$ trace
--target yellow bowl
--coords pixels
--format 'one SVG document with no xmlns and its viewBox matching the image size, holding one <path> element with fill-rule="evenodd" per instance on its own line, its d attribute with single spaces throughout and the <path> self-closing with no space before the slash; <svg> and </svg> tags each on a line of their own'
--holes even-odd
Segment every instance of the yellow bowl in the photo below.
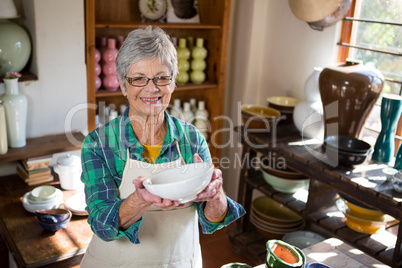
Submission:
<svg viewBox="0 0 402 268">
<path fill-rule="evenodd" d="M 339 193 L 340 197 L 349 209 L 350 210 L 350 214 L 357 217 L 369 220 L 380 220 L 385 215 L 382 211 L 371 208 L 347 196 L 341 193 Z"/>
<path fill-rule="evenodd" d="M 277 109 L 281 111 L 293 111 L 294 107 L 301 101 L 299 99 L 290 97 L 282 96 L 272 96 L 274 97 L 269 97 L 267 98 L 268 106 Z"/>
<path fill-rule="evenodd" d="M 245 104 L 241 106 L 241 112 L 243 123 L 247 128 L 252 129 L 267 129 L 271 130 L 271 128 L 275 125 L 281 114 L 278 110 L 271 108 L 263 106 L 249 104 Z"/>
<path fill-rule="evenodd" d="M 259 197 L 253 200 L 251 209 L 253 209 L 256 214 L 262 219 L 267 222 L 276 223 L 294 223 L 302 221 L 303 218 L 298 214 L 285 206 L 268 197 L 264 196 L 263 197 Z"/>
</svg>

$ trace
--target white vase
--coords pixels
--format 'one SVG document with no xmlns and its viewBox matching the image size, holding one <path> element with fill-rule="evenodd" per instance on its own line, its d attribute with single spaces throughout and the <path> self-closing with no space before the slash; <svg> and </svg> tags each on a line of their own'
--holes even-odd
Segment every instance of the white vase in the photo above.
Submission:
<svg viewBox="0 0 402 268">
<path fill-rule="evenodd" d="M 319 88 L 319 78 L 320 74 L 323 69 L 322 67 L 314 67 L 314 71 L 313 72 L 307 79 L 304 86 L 305 94 L 307 100 L 313 102 L 321 101 L 321 98 Z"/>
<path fill-rule="evenodd" d="M 170 115 L 180 119 L 183 119 L 184 121 L 183 114 L 181 107 L 181 100 L 179 99 L 174 99 L 174 103 L 172 108 L 170 110 Z"/>
<path fill-rule="evenodd" d="M 6 154 L 8 150 L 7 133 L 6 123 L 5 110 L 4 106 L 1 104 L 2 102 L 0 99 L 0 155 Z"/>
<path fill-rule="evenodd" d="M 183 105 L 184 109 L 183 110 L 184 121 L 188 122 L 188 123 L 192 124 L 194 120 L 194 115 L 192 111 L 191 110 L 191 106 L 189 102 L 185 102 Z"/>
<path fill-rule="evenodd" d="M 203 101 L 199 101 L 198 104 L 198 108 L 195 113 L 195 116 L 198 117 L 203 117 L 207 119 L 208 119 L 209 115 L 209 113 L 205 108 L 205 102 Z"/>
<path fill-rule="evenodd" d="M 5 108 L 6 120 L 7 134 L 8 146 L 12 148 L 20 148 L 26 146 L 26 133 L 27 111 L 27 99 L 25 95 L 19 93 L 18 83 L 18 79 L 3 79 L 5 87 L 5 94 L 0 98 L 3 100 L 3 104 Z"/>
<path fill-rule="evenodd" d="M 303 137 L 308 138 L 312 138 L 310 139 L 316 138 L 322 141 L 324 137 L 324 125 L 322 105 L 321 102 L 313 102 L 305 100 L 298 103 L 295 107 L 293 114 L 293 120 L 296 127 L 299 131 Z"/>
</svg>

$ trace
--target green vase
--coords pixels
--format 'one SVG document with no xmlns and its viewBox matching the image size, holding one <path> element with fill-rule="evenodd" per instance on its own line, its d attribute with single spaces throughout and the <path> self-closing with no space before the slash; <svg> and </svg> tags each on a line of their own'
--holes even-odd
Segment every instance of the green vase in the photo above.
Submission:
<svg viewBox="0 0 402 268">
<path fill-rule="evenodd" d="M 189 59 L 190 57 L 190 50 L 187 48 L 186 43 L 186 39 L 180 37 L 179 41 L 179 45 L 177 49 L 178 65 L 178 70 L 179 72 L 177 76 L 176 81 L 177 85 L 181 86 L 185 84 L 189 81 L 189 76 L 188 71 L 190 67 Z"/>
<path fill-rule="evenodd" d="M 191 54 L 192 56 L 191 68 L 190 79 L 192 83 L 196 84 L 200 84 L 205 81 L 206 77 L 204 70 L 206 69 L 206 63 L 205 59 L 207 56 L 207 51 L 204 46 L 204 39 L 200 38 L 196 38 L 196 45 L 193 49 Z"/>
<path fill-rule="evenodd" d="M 31 42 L 28 33 L 21 26 L 6 19 L 0 19 L 0 77 L 4 77 L 7 72 L 20 72 L 24 68 L 27 63 L 31 53 Z"/>
</svg>

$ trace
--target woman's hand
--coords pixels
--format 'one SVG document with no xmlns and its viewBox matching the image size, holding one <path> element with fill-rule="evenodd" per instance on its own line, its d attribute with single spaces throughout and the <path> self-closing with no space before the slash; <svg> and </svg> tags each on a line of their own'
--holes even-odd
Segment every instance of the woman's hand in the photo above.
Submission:
<svg viewBox="0 0 402 268">
<path fill-rule="evenodd" d="M 138 197 L 147 203 L 151 203 L 150 204 L 160 208 L 165 209 L 179 207 L 185 206 L 176 201 L 173 201 L 168 199 L 164 199 L 158 196 L 152 194 L 144 187 L 143 182 L 146 178 L 140 175 L 137 179 L 133 180 L 134 186 L 135 184 L 136 191 L 135 191 Z"/>
</svg>

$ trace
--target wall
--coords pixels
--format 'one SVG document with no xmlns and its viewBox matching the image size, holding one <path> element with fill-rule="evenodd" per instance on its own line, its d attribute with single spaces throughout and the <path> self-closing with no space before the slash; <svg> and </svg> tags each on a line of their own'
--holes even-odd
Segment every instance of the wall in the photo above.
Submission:
<svg viewBox="0 0 402 268">
<path fill-rule="evenodd" d="M 19 83 L 20 92 L 27 96 L 28 102 L 27 137 L 36 137 L 46 135 L 63 133 L 70 130 L 87 132 L 87 111 L 83 110 L 73 114 L 73 109 L 78 105 L 87 103 L 86 86 L 85 41 L 84 7 L 83 0 L 23 0 L 16 2 L 17 9 L 23 16 L 21 21 L 30 34 L 32 41 L 32 63 L 29 70 L 38 76 L 38 81 L 23 82 Z M 15 173 L 15 163 L 0 164 L 0 175 Z M 4 85 L 0 82 L 0 94 L 4 93 Z"/>
<path fill-rule="evenodd" d="M 310 28 L 307 23 L 299 20 L 292 13 L 288 5 L 288 1 L 266 0 L 232 0 L 231 28 L 227 79 L 224 111 L 232 120 L 234 125 L 241 125 L 239 103 L 247 103 L 265 105 L 267 97 L 277 95 L 294 97 L 305 100 L 304 91 L 304 83 L 306 79 L 312 72 L 315 66 L 325 67 L 336 62 L 337 50 L 336 42 L 338 41 L 340 22 L 321 31 L 317 31 Z M 237 141 L 236 133 L 227 133 L 223 143 L 228 143 L 230 139 L 232 144 L 223 149 L 222 157 L 229 159 L 231 164 L 222 169 L 224 180 L 224 189 L 229 196 L 236 199 L 239 171 L 242 164 L 240 159 L 241 147 Z"/>
</svg>

